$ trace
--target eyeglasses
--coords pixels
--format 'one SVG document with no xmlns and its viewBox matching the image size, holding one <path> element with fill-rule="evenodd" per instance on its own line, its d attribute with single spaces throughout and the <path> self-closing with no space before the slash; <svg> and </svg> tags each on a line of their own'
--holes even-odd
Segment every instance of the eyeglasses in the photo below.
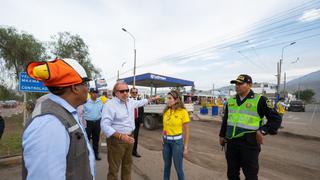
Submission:
<svg viewBox="0 0 320 180">
<path fill-rule="evenodd" d="M 122 93 L 122 94 L 126 92 L 127 94 L 129 91 L 129 89 L 124 89 L 126 90 L 116 90 L 121 93 Z"/>
<path fill-rule="evenodd" d="M 130 92 L 133 94 L 137 94 L 139 92 Z"/>
<path fill-rule="evenodd" d="M 89 81 L 84 81 L 81 83 L 79 83 L 79 85 L 83 85 L 84 86 L 89 87 Z"/>
</svg>

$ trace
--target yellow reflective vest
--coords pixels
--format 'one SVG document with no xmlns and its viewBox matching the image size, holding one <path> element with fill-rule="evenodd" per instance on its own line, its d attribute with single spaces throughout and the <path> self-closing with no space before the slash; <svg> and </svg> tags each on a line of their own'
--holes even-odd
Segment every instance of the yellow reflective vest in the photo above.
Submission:
<svg viewBox="0 0 320 180">
<path fill-rule="evenodd" d="M 249 98 L 239 106 L 238 105 L 235 97 L 229 99 L 228 102 L 228 112 L 227 129 L 226 138 L 230 139 L 240 137 L 244 135 L 245 133 L 249 133 L 254 132 L 259 129 L 263 121 L 262 120 L 258 113 L 258 103 L 262 95 L 254 94 L 254 98 Z"/>
</svg>

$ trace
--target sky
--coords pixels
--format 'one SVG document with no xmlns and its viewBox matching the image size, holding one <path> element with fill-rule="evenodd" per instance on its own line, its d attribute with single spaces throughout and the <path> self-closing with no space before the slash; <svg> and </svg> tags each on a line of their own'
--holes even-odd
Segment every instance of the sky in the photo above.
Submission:
<svg viewBox="0 0 320 180">
<path fill-rule="evenodd" d="M 283 72 L 286 72 L 288 81 L 311 72 L 320 70 L 320 51 L 320 0 L 314 0 L 191 0 L 101 0 L 71 0 L 67 1 L 61 0 L 52 1 L 48 0 L 0 0 L 0 26 L 11 26 L 34 35 L 39 40 L 45 42 L 50 41 L 52 36 L 60 32 L 67 31 L 81 36 L 89 47 L 91 62 L 102 71 L 102 76 L 107 80 L 110 89 L 116 81 L 117 71 L 120 70 L 120 78 L 128 77 L 133 75 L 133 39 L 120 28 L 126 28 L 136 39 L 137 61 L 137 75 L 150 72 L 179 78 L 194 81 L 196 88 L 206 90 L 211 89 L 213 84 L 217 87 L 225 86 L 240 73 L 245 73 L 251 75 L 254 82 L 265 82 L 276 83 L 277 63 L 280 59 L 283 51 Z M 286 46 L 295 41 L 294 45 Z"/>
</svg>

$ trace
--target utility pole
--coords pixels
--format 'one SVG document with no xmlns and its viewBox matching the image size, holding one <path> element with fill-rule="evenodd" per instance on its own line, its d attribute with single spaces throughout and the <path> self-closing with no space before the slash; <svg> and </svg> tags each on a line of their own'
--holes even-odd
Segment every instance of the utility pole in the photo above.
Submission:
<svg viewBox="0 0 320 180">
<path fill-rule="evenodd" d="M 284 97 L 286 97 L 286 71 L 284 74 L 284 88 L 283 89 Z"/>
<path fill-rule="evenodd" d="M 277 78 L 277 90 L 276 97 L 277 99 L 280 94 L 280 73 L 281 75 L 280 70 L 280 62 L 277 62 L 277 76 L 276 74 Z"/>
<path fill-rule="evenodd" d="M 278 74 L 277 75 L 278 79 L 277 84 L 277 98 L 280 97 L 280 89 L 281 77 L 281 73 L 282 65 L 284 57 L 284 52 L 285 48 L 286 48 L 295 44 L 297 42 L 291 42 L 293 43 L 288 44 L 283 47 L 282 48 L 281 58 L 278 64 L 277 65 Z"/>
<path fill-rule="evenodd" d="M 299 81 L 298 88 L 298 99 L 300 99 L 300 83 Z"/>
<path fill-rule="evenodd" d="M 122 28 L 123 31 L 127 33 L 132 37 L 133 41 L 133 44 L 134 48 L 133 46 L 134 50 L 134 62 L 133 77 L 133 87 L 135 87 L 136 81 L 136 51 L 135 38 L 131 33 L 124 28 Z"/>
<path fill-rule="evenodd" d="M 213 85 L 212 92 L 213 98 L 214 96 L 214 82 Z"/>
<path fill-rule="evenodd" d="M 27 119 L 27 107 L 26 109 L 27 105 L 27 93 L 25 92 L 23 92 L 23 126 L 25 126 Z"/>
</svg>

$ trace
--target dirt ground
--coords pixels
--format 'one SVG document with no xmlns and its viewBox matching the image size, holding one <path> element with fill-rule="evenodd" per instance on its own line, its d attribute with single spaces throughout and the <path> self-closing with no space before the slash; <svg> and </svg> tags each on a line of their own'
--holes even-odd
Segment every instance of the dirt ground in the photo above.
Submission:
<svg viewBox="0 0 320 180">
<path fill-rule="evenodd" d="M 319 111 L 315 112 L 312 108 L 306 112 L 301 113 L 293 112 L 287 113 L 284 118 L 284 129 L 280 130 L 278 135 L 274 136 L 265 136 L 264 142 L 260 155 L 260 166 L 259 179 L 266 180 L 272 180 L 276 179 L 285 180 L 296 180 L 319 179 L 320 175 L 320 136 L 318 130 L 320 127 L 320 106 Z M 226 161 L 224 155 L 218 142 L 218 137 L 221 120 L 219 116 L 208 120 L 194 121 L 191 122 L 190 146 L 190 153 L 184 162 L 184 166 L 186 179 L 193 180 L 202 180 L 213 179 L 215 180 L 226 179 Z M 139 146 L 139 151 L 143 158 L 133 158 L 133 165 L 132 180 L 161 180 L 163 173 L 163 164 L 161 152 L 161 129 L 149 131 L 142 128 L 140 133 Z M 0 167 L 0 179 L 16 180 L 21 179 L 21 164 L 6 167 Z M 107 169 L 107 162 L 106 151 L 101 152 L 102 160 L 97 162 L 97 174 L 96 179 L 101 180 L 106 179 Z M 173 166 L 172 171 L 171 180 L 177 180 Z"/>
<path fill-rule="evenodd" d="M 285 180 L 292 179 L 316 179 L 320 177 L 320 138 L 293 134 L 280 130 L 279 134 L 275 136 L 265 136 L 265 140 L 260 155 L 260 169 L 259 176 L 263 179 L 281 179 Z M 187 161 L 212 171 L 223 172 L 226 174 L 226 162 L 223 150 L 222 152 L 218 142 L 218 136 L 220 128 L 220 121 L 191 121 L 190 153 Z M 161 130 L 152 131 L 144 130 L 141 131 L 139 143 L 144 147 L 150 150 L 160 151 L 161 149 L 160 142 L 161 144 Z"/>
</svg>

